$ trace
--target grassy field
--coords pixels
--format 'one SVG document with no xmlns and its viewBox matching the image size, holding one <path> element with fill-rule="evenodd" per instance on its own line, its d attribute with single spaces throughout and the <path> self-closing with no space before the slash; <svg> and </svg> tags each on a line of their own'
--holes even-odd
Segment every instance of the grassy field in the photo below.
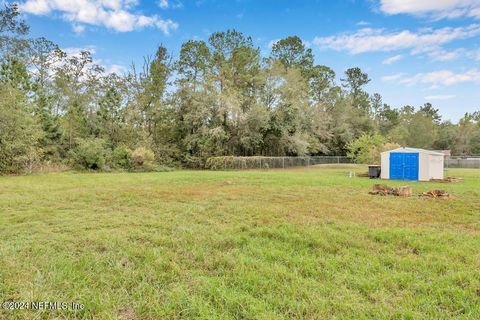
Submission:
<svg viewBox="0 0 480 320">
<path fill-rule="evenodd" d="M 365 178 L 348 178 L 348 171 L 365 172 L 365 168 L 348 165 L 339 167 L 325 166 L 303 169 L 236 172 L 181 171 L 162 173 L 57 174 L 20 177 L 0 177 L 0 301 L 25 301 L 74 302 L 84 304 L 83 310 L 41 311 L 0 309 L 0 319 L 321 319 L 329 318 L 374 319 L 480 319 L 480 170 L 450 170 L 449 175 L 466 178 L 465 182 L 452 184 L 410 183 L 416 193 L 437 188 L 447 189 L 454 197 L 447 200 L 372 196 L 367 194 L 375 182 Z M 390 185 L 404 185 L 400 182 L 386 182 Z"/>
</svg>

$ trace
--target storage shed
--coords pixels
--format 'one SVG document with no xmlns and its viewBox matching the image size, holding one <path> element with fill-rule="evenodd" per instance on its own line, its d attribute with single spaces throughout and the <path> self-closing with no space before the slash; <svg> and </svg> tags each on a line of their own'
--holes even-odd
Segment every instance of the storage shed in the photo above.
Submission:
<svg viewBox="0 0 480 320">
<path fill-rule="evenodd" d="M 421 149 L 411 148 L 399 148 L 397 149 L 388 151 L 381 153 L 381 178 L 384 179 L 400 180 L 421 181 L 429 181 L 432 179 L 444 179 L 444 154 L 438 152 Z"/>
</svg>

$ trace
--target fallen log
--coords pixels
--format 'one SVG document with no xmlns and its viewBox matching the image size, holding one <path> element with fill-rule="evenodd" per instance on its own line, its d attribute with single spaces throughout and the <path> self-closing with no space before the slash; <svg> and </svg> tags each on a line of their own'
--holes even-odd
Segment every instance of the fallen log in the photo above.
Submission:
<svg viewBox="0 0 480 320">
<path fill-rule="evenodd" d="M 429 180 L 432 182 L 445 183 L 455 183 L 462 182 L 465 180 L 461 178 L 450 177 L 448 177 L 444 179 L 433 179 Z"/>
<path fill-rule="evenodd" d="M 407 197 L 412 195 L 412 190 L 411 188 L 407 186 L 398 187 L 390 187 L 385 185 L 377 184 L 373 186 L 373 190 L 368 194 L 374 195 L 387 196 L 387 195 L 400 196 Z"/>
<path fill-rule="evenodd" d="M 420 194 L 420 197 L 440 198 L 446 198 L 450 197 L 450 194 L 443 190 L 431 190 L 433 191 L 423 192 L 424 193 Z"/>
</svg>

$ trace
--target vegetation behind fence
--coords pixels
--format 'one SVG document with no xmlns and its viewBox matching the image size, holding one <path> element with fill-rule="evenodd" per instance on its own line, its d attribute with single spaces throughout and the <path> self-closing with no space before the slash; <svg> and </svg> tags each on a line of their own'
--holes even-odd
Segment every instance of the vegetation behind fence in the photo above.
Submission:
<svg viewBox="0 0 480 320">
<path fill-rule="evenodd" d="M 212 157 L 207 159 L 205 167 L 206 169 L 215 170 L 231 170 L 254 169 L 284 168 L 308 166 L 322 164 L 340 164 L 353 163 L 350 158 L 342 156 L 328 156 L 306 157 L 262 157 L 258 156 L 252 157 L 242 157 L 226 156 L 224 157 Z"/>
<path fill-rule="evenodd" d="M 480 157 L 475 156 L 471 156 L 469 157 L 447 157 L 445 160 L 445 168 L 480 168 Z"/>
<path fill-rule="evenodd" d="M 348 164 L 353 163 L 352 159 L 345 156 L 324 156 L 302 157 L 268 157 L 256 156 L 246 157 L 225 156 L 221 157 L 214 157 L 208 158 L 205 164 L 205 168 L 211 170 L 233 170 L 256 169 L 284 168 L 301 167 L 323 164 Z M 480 157 L 449 157 L 445 159 L 445 168 L 480 168 Z"/>
</svg>

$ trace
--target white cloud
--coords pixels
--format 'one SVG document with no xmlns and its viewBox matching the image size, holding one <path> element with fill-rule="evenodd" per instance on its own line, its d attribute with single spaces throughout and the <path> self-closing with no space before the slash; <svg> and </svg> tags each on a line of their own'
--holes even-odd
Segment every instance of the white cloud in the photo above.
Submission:
<svg viewBox="0 0 480 320">
<path fill-rule="evenodd" d="M 389 65 L 399 61 L 403 59 L 405 57 L 402 55 L 397 55 L 390 57 L 382 61 L 383 64 L 385 64 Z"/>
<path fill-rule="evenodd" d="M 450 51 L 445 50 L 441 49 L 432 51 L 428 53 L 428 56 L 434 60 L 443 62 L 456 60 L 462 57 L 472 57 L 472 52 L 469 51 L 463 48 L 457 48 L 457 49 Z"/>
<path fill-rule="evenodd" d="M 396 14 L 409 14 L 422 16 L 429 15 L 436 19 L 447 18 L 469 17 L 480 18 L 480 0 L 380 0 L 380 10 L 385 13 L 393 15 Z"/>
<path fill-rule="evenodd" d="M 157 2 L 158 6 L 162 9 L 176 9 L 183 8 L 183 3 L 179 0 L 158 0 Z"/>
<path fill-rule="evenodd" d="M 67 54 L 69 56 L 79 56 L 82 51 L 87 51 L 91 53 L 92 55 L 96 53 L 96 46 L 92 45 L 87 46 L 82 48 L 76 47 L 70 47 L 62 48 L 61 50 Z"/>
<path fill-rule="evenodd" d="M 86 24 L 101 26 L 120 32 L 127 32 L 147 27 L 154 27 L 160 29 L 163 33 L 167 34 L 178 27 L 178 24 L 169 19 L 165 20 L 156 15 L 148 16 L 132 12 L 132 8 L 139 3 L 137 0 L 41 0 L 26 0 L 21 4 L 21 8 L 24 12 L 35 15 L 46 15 L 54 13 L 60 13 L 62 18 L 73 23 L 75 32 L 75 25 Z"/>
<path fill-rule="evenodd" d="M 72 47 L 62 48 L 62 51 L 66 53 L 68 57 L 80 57 L 81 51 L 87 51 L 91 53 L 93 60 L 89 65 L 95 64 L 101 66 L 104 70 L 106 74 L 110 74 L 115 73 L 119 75 L 126 74 L 128 70 L 124 65 L 116 64 L 110 64 L 106 61 L 101 60 L 103 59 L 93 58 L 97 50 L 94 45 L 90 45 L 82 48 L 80 47 Z M 55 65 L 58 67 L 61 66 L 64 62 L 59 62 Z"/>
<path fill-rule="evenodd" d="M 394 81 L 399 79 L 405 76 L 405 73 L 399 73 L 395 74 L 386 76 L 384 76 L 380 79 L 384 82 Z"/>
<path fill-rule="evenodd" d="M 431 96 L 427 96 L 426 95 L 425 100 L 433 101 L 434 100 L 450 100 L 456 98 L 456 95 L 433 95 Z"/>
<path fill-rule="evenodd" d="M 104 68 L 106 73 L 109 74 L 116 73 L 114 74 L 120 75 L 125 74 L 127 73 L 127 69 L 125 66 L 116 64 L 110 64 L 112 65 L 104 66 Z"/>
<path fill-rule="evenodd" d="M 72 26 L 73 31 L 77 34 L 80 34 L 84 32 L 85 31 L 85 27 L 84 25 L 74 24 Z"/>
<path fill-rule="evenodd" d="M 363 21 L 359 21 L 358 23 L 355 24 L 360 27 L 364 27 L 370 25 L 370 23 L 362 20 Z"/>
<path fill-rule="evenodd" d="M 403 74 L 398 74 L 390 76 L 386 76 L 381 79 L 384 81 L 392 81 L 409 86 L 420 84 L 426 84 L 431 86 L 435 88 L 442 86 L 450 86 L 462 83 L 472 82 L 475 83 L 480 83 L 480 70 L 475 68 L 466 71 L 457 73 L 447 70 L 442 70 L 425 73 L 418 73 L 414 75 L 410 76 Z"/>
<path fill-rule="evenodd" d="M 344 34 L 326 37 L 315 37 L 313 43 L 323 49 L 331 49 L 341 51 L 346 51 L 352 54 L 357 54 L 369 52 L 387 52 L 407 49 L 411 49 L 414 54 L 436 50 L 442 45 L 458 40 L 472 38 L 480 35 L 480 25 L 476 24 L 472 24 L 468 26 L 454 28 L 448 27 L 437 29 L 424 29 L 417 32 L 406 30 L 394 32 L 388 32 L 383 29 L 364 28 L 352 34 Z"/>
<path fill-rule="evenodd" d="M 169 7 L 169 3 L 168 0 L 159 0 L 158 5 L 161 7 L 159 8 L 165 9 Z"/>
</svg>

